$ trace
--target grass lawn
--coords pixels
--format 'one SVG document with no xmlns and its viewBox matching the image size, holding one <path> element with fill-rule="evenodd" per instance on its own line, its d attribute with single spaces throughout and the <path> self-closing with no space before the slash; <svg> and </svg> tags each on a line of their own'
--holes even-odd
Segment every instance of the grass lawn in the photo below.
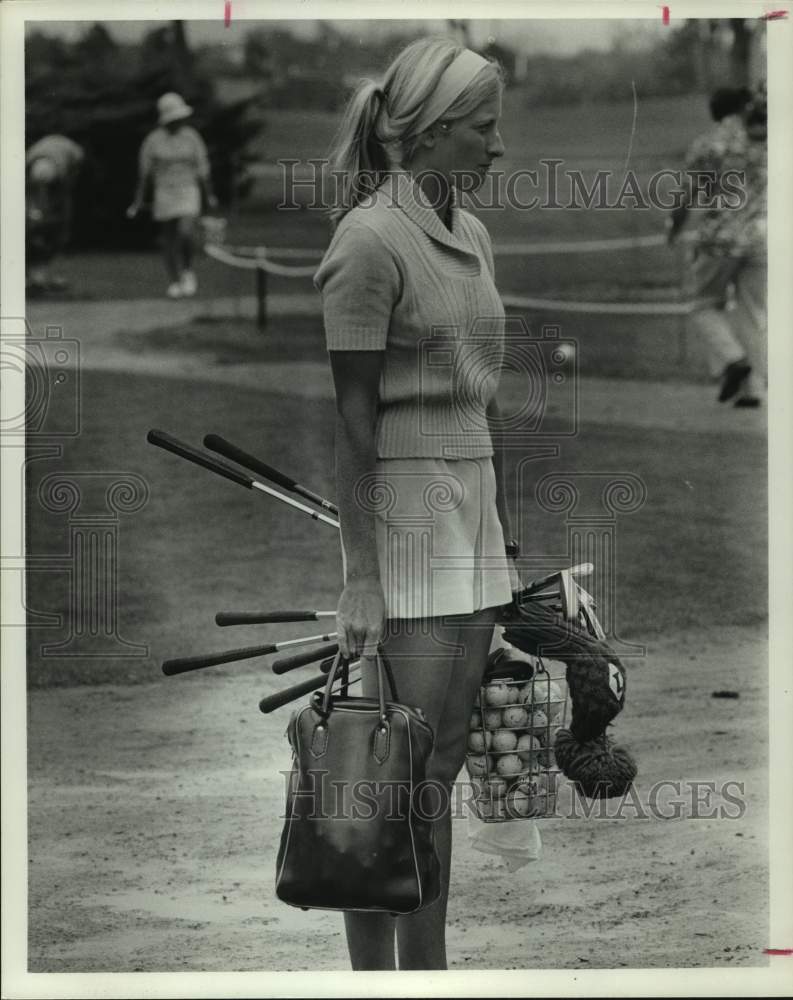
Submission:
<svg viewBox="0 0 793 1000">
<path fill-rule="evenodd" d="M 119 631 L 125 639 L 150 646 L 148 659 L 89 660 L 41 657 L 40 645 L 65 639 L 65 630 L 34 628 L 29 633 L 29 678 L 32 685 L 157 679 L 161 659 L 306 634 L 302 625 L 219 631 L 212 621 L 217 610 L 295 607 L 333 608 L 341 583 L 339 544 L 334 530 L 310 523 L 275 502 L 243 490 L 147 444 L 146 431 L 156 426 L 197 445 L 210 430 L 228 437 L 325 495 L 333 496 L 333 409 L 330 397 L 304 401 L 284 383 L 283 392 L 263 392 L 216 384 L 87 370 L 84 374 L 83 434 L 66 446 L 60 472 L 119 470 L 140 474 L 152 493 L 144 510 L 121 518 L 119 529 Z M 616 563 L 618 634 L 638 640 L 667 631 L 762 622 L 766 610 L 764 565 L 757 556 L 766 546 L 765 451 L 729 434 L 636 431 L 625 426 L 585 425 L 576 437 L 559 439 L 561 457 L 532 462 L 520 487 L 524 500 L 520 518 L 525 551 L 555 559 L 567 549 L 564 515 L 543 513 L 534 499 L 534 483 L 547 472 L 630 472 L 644 480 L 649 497 L 640 512 L 618 519 Z M 28 551 L 32 554 L 64 552 L 69 542 L 66 517 L 41 510 L 36 493 L 41 476 L 53 471 L 51 462 L 29 464 Z M 31 573 L 27 604 L 34 611 L 68 614 L 68 585 L 63 572 Z M 281 361 L 308 345 L 321 352 L 307 327 L 282 348 Z M 144 348 L 149 352 L 165 351 L 164 342 L 151 335 Z M 220 364 L 245 363 L 245 347 L 234 356 L 226 354 Z M 256 664 L 217 669 L 257 670 Z M 186 340 L 168 347 L 187 350 Z"/>
<path fill-rule="evenodd" d="M 558 108 L 527 108 L 524 91 L 514 89 L 505 93 L 502 134 L 508 151 L 497 167 L 507 174 L 518 169 L 537 169 L 539 159 L 562 159 L 560 170 L 582 170 L 589 185 L 596 170 L 614 171 L 613 199 L 619 190 L 631 140 L 633 101 Z M 304 192 L 302 208 L 292 211 L 277 210 L 284 189 L 275 164 L 283 157 L 303 161 L 324 157 L 339 119 L 317 111 L 269 111 L 268 128 L 261 142 L 262 161 L 273 173 L 258 182 L 250 201 L 225 210 L 229 221 L 228 240 L 230 244 L 324 248 L 330 236 L 324 211 L 310 208 Z M 668 296 L 680 279 L 679 255 L 663 248 L 652 251 L 498 259 L 498 280 L 503 293 L 606 299 Z M 600 210 L 558 208 L 530 210 L 483 208 L 479 212 L 496 244 L 513 241 L 576 240 L 648 235 L 663 232 L 664 212 L 633 207 L 629 199 L 625 208 Z M 654 170 L 680 167 L 687 146 L 709 123 L 706 101 L 701 95 L 643 100 L 640 94 L 630 162 L 644 186 Z M 73 296 L 88 298 L 130 298 L 160 296 L 165 286 L 163 267 L 156 250 L 149 253 L 71 254 L 62 259 L 60 270 L 71 283 Z M 200 261 L 201 296 L 252 294 L 252 275 L 207 260 Z M 270 279 L 272 291 L 311 291 L 310 279 Z M 567 181 L 560 189 L 560 203 L 569 199 Z M 519 198 L 529 198 L 528 190 L 520 187 Z"/>
</svg>

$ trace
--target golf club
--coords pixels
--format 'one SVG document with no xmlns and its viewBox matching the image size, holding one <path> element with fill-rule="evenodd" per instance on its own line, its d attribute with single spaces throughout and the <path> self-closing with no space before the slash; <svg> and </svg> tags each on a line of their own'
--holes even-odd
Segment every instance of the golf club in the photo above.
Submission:
<svg viewBox="0 0 793 1000">
<path fill-rule="evenodd" d="M 239 625 L 312 621 L 317 621 L 323 618 L 335 617 L 336 611 L 292 610 L 284 611 L 262 612 L 218 612 L 215 617 L 216 624 L 221 627 Z"/>
<path fill-rule="evenodd" d="M 277 693 L 264 697 L 259 703 L 259 708 L 262 713 L 267 714 L 288 703 L 301 697 L 305 694 L 323 687 L 327 682 L 327 673 L 323 673 Z M 350 685 L 361 678 L 356 674 L 353 678 L 351 669 L 349 680 Z M 333 661 L 331 659 L 328 670 Z"/>
<path fill-rule="evenodd" d="M 288 497 L 234 468 L 230 465 L 178 440 L 165 432 L 153 429 L 146 434 L 148 442 L 162 448 L 250 489 L 255 489 L 265 493 L 298 510 L 309 515 L 312 519 L 324 522 L 338 529 L 339 522 L 303 504 Z"/>
<path fill-rule="evenodd" d="M 338 643 L 324 645 L 315 649 L 274 661 L 271 668 L 273 673 L 279 675 L 285 673 L 302 666 L 320 660 L 324 661 L 327 656 L 331 658 L 338 652 Z"/>
<path fill-rule="evenodd" d="M 234 649 L 218 653 L 207 654 L 200 656 L 179 658 L 165 661 L 162 665 L 163 674 L 170 676 L 211 666 L 268 655 L 295 646 L 318 642 L 326 643 L 337 636 L 335 632 L 324 635 L 310 636 L 278 643 Z M 327 650 L 323 655 L 328 656 Z"/>
<path fill-rule="evenodd" d="M 282 487 L 299 495 L 333 514 L 338 515 L 338 509 L 335 504 L 310 490 L 266 463 L 263 462 L 216 434 L 207 434 L 203 441 L 204 446 L 245 467 Z"/>
</svg>

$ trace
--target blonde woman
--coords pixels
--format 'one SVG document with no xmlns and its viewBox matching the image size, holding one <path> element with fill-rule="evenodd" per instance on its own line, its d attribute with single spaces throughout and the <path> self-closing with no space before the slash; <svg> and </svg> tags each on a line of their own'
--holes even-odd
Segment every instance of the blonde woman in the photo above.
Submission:
<svg viewBox="0 0 793 1000">
<path fill-rule="evenodd" d="M 515 579 L 504 551 L 512 535 L 503 484 L 500 452 L 491 433 L 499 420 L 495 396 L 503 350 L 503 308 L 494 284 L 491 244 L 483 224 L 460 207 L 455 189 L 480 187 L 493 160 L 505 151 L 499 134 L 502 82 L 497 66 L 448 39 L 422 39 L 405 48 L 378 83 L 364 81 L 349 101 L 331 157 L 338 190 L 333 239 L 314 280 L 323 297 L 324 323 L 336 394 L 336 487 L 341 519 L 345 580 L 336 615 L 341 653 L 371 657 L 381 642 L 394 668 L 400 701 L 422 708 L 436 735 L 429 776 L 449 791 L 463 765 L 470 717 L 490 646 L 497 607 L 509 602 Z M 348 945 L 353 969 L 394 969 L 396 947 L 399 969 L 446 969 L 445 929 L 451 852 L 451 815 L 447 808 L 434 825 L 443 874 L 441 899 L 408 917 L 355 911 L 344 914 Z M 372 663 L 362 661 L 364 694 L 375 694 Z"/>
<path fill-rule="evenodd" d="M 203 207 L 214 209 L 218 203 L 211 190 L 209 162 L 206 147 L 200 135 L 187 121 L 194 111 L 177 93 L 166 93 L 157 102 L 159 125 L 145 139 L 139 152 L 139 176 L 135 197 L 126 214 L 133 219 L 141 209 L 148 184 L 153 186 L 153 218 L 161 224 L 165 265 L 170 279 L 166 294 L 173 299 L 194 295 L 197 290 L 197 281 L 193 268 L 195 249 L 195 225 Z"/>
</svg>

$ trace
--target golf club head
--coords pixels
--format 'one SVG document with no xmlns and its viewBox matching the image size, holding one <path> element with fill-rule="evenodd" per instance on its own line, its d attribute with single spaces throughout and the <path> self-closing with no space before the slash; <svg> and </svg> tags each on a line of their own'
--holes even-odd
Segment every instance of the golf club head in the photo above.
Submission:
<svg viewBox="0 0 793 1000">
<path fill-rule="evenodd" d="M 579 612 L 589 633 L 596 638 L 603 640 L 607 637 L 595 612 L 595 603 L 591 595 L 580 585 L 576 584 L 578 595 Z"/>
<path fill-rule="evenodd" d="M 559 574 L 559 587 L 562 606 L 562 613 L 565 620 L 574 622 L 578 620 L 579 612 L 579 593 L 578 586 L 572 575 L 571 570 L 562 570 Z"/>
</svg>

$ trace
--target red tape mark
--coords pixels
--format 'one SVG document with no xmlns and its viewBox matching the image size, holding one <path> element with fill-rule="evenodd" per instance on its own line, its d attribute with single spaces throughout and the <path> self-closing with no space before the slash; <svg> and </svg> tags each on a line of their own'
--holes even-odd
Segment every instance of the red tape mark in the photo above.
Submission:
<svg viewBox="0 0 793 1000">
<path fill-rule="evenodd" d="M 779 10 L 771 12 L 762 15 L 760 19 L 767 20 L 787 19 L 788 11 L 786 10 Z"/>
<path fill-rule="evenodd" d="M 226 28 L 230 27 L 231 19 L 231 0 L 225 0 L 224 9 L 224 23 Z"/>
<path fill-rule="evenodd" d="M 793 948 L 781 949 L 768 948 L 764 950 L 764 954 L 775 956 L 793 956 Z"/>
<path fill-rule="evenodd" d="M 662 6 L 662 23 L 665 25 L 669 25 L 670 21 L 670 11 L 669 6 Z"/>
</svg>

